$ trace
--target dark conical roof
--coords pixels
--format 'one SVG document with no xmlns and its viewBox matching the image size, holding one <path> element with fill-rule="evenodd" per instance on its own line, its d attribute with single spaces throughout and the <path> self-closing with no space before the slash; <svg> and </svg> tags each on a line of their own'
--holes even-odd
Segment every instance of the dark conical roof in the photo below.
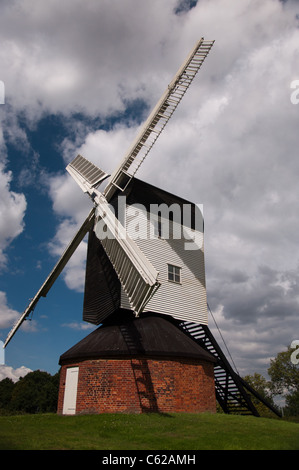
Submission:
<svg viewBox="0 0 299 470">
<path fill-rule="evenodd" d="M 137 318 L 129 311 L 120 309 L 106 320 L 104 324 L 95 330 L 63 354 L 60 356 L 59 365 L 70 360 L 78 360 L 86 358 L 116 357 L 138 355 L 165 357 L 171 357 L 191 358 L 205 360 L 211 362 L 215 361 L 214 357 L 198 345 L 194 340 L 189 337 L 181 330 L 173 322 L 163 315 L 146 313 Z"/>
</svg>

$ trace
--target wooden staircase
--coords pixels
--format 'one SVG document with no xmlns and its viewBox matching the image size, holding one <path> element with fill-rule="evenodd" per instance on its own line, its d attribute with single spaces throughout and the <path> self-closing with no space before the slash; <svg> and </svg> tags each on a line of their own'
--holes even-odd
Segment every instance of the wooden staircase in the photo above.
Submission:
<svg viewBox="0 0 299 470">
<path fill-rule="evenodd" d="M 280 412 L 274 407 L 257 392 L 243 379 L 234 371 L 207 325 L 202 325 L 189 322 L 181 322 L 177 326 L 199 344 L 204 349 L 217 359 L 214 368 L 215 386 L 216 398 L 223 411 L 228 414 L 238 414 L 260 416 L 250 397 L 251 394 L 278 416 L 281 417 Z"/>
</svg>

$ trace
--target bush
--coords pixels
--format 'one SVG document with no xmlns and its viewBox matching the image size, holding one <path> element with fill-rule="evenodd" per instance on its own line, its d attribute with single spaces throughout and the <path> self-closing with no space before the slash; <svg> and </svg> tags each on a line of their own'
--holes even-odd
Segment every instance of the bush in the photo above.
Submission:
<svg viewBox="0 0 299 470">
<path fill-rule="evenodd" d="M 49 373 L 38 370 L 29 373 L 25 376 L 20 378 L 15 384 L 9 379 L 5 379 L 0 382 L 0 409 L 2 409 L 2 414 L 9 412 L 28 413 L 35 413 L 56 412 L 57 406 L 59 383 L 59 372 L 52 377 Z"/>
<path fill-rule="evenodd" d="M 0 409 L 4 409 L 8 408 L 10 403 L 14 386 L 14 384 L 12 380 L 8 378 L 6 378 L 1 381 L 0 382 Z"/>
</svg>

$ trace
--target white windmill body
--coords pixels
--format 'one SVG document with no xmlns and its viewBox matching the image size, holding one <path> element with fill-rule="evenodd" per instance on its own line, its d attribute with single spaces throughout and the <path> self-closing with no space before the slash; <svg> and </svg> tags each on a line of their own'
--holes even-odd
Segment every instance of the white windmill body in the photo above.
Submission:
<svg viewBox="0 0 299 470">
<path fill-rule="evenodd" d="M 177 319 L 199 323 L 206 324 L 208 320 L 203 247 L 203 220 L 202 213 L 199 207 L 192 203 L 158 188 L 134 178 L 123 192 L 118 191 L 111 202 L 111 208 L 117 215 L 117 220 L 122 220 L 127 234 L 146 258 L 146 262 L 151 265 L 154 278 L 158 280 L 154 285 L 154 289 L 147 298 L 143 306 L 143 312 L 154 312 L 171 316 Z M 119 286 L 117 294 L 114 282 L 109 303 L 109 295 L 103 285 L 104 280 L 99 274 L 102 269 L 95 270 L 91 262 L 87 261 L 87 267 L 86 287 L 83 318 L 93 323 L 98 324 L 102 321 L 117 307 L 135 311 L 129 296 L 124 288 Z M 95 232 L 100 239 L 106 236 L 104 219 L 100 219 L 95 226 Z M 94 256 L 96 242 L 92 241 L 88 251 L 88 259 Z M 122 264 L 125 270 L 125 264 L 122 260 Z M 141 293 L 143 301 L 146 298 Z M 89 288 L 92 283 L 93 289 Z"/>
</svg>

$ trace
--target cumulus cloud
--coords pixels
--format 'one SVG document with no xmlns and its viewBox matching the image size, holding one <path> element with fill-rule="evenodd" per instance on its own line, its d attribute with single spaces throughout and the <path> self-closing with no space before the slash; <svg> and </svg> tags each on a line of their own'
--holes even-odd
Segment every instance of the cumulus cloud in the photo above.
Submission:
<svg viewBox="0 0 299 470">
<path fill-rule="evenodd" d="M 0 164 L 0 191 L 1 195 L 0 204 L 0 218 L 1 222 L 0 227 L 0 268 L 3 268 L 6 264 L 7 258 L 5 252 L 6 249 L 12 240 L 18 236 L 24 230 L 24 217 L 26 209 L 26 200 L 23 194 L 14 192 L 10 188 L 10 184 L 12 177 L 12 172 L 5 172 L 3 165 Z"/>
<path fill-rule="evenodd" d="M 8 306 L 7 301 L 6 293 L 2 291 L 0 291 L 0 328 L 5 328 L 9 327 L 18 319 L 20 314 L 16 311 L 12 309 Z"/>
<path fill-rule="evenodd" d="M 63 271 L 63 277 L 66 284 L 69 288 L 80 292 L 84 291 L 86 257 L 87 253 L 87 242 L 83 240 L 78 247 L 67 264 Z M 75 223 L 69 219 L 66 219 L 60 224 L 55 236 L 48 245 L 49 250 L 52 255 L 58 258 L 62 255 L 70 241 L 72 240 L 79 228 L 78 224 Z"/>
<path fill-rule="evenodd" d="M 72 323 L 67 323 L 60 325 L 63 327 L 65 327 L 80 331 L 85 330 L 94 329 L 95 327 L 94 325 L 84 322 L 70 322 Z"/>
<path fill-rule="evenodd" d="M 15 310 L 10 306 L 5 292 L 0 291 L 0 329 L 4 329 L 9 328 L 20 318 L 21 313 Z M 23 331 L 32 332 L 37 331 L 37 323 L 34 319 L 33 321 L 24 321 L 21 327 Z"/>
<path fill-rule="evenodd" d="M 270 364 L 270 360 L 275 358 L 278 353 L 282 351 L 286 351 L 288 346 L 297 335 L 298 327 L 298 322 L 295 316 L 291 319 L 285 322 L 278 316 L 259 315 L 245 325 L 239 320 L 238 315 L 234 317 L 228 317 L 223 314 L 223 306 L 219 305 L 210 316 L 209 326 L 217 341 L 233 367 L 241 376 L 249 374 L 259 373 L 264 376 Z"/>
<path fill-rule="evenodd" d="M 97 115 L 104 115 L 124 108 L 124 101 L 143 96 L 148 83 L 149 61 L 142 60 L 142 68 L 136 77 L 127 75 L 128 68 L 136 71 L 139 67 L 138 60 L 144 52 L 143 40 L 136 42 L 136 37 L 143 37 L 148 28 L 156 27 L 160 32 L 147 37 L 152 51 L 156 48 L 161 50 L 176 17 L 171 14 L 176 3 L 172 0 L 163 5 L 155 0 L 149 6 L 144 2 L 138 2 L 127 0 L 125 5 L 116 9 L 111 7 L 108 2 L 89 1 L 87 6 L 77 1 L 67 0 L 63 3 L 53 0 L 44 5 L 33 0 L 26 0 L 22 2 L 13 2 L 4 8 L 1 17 L 1 34 L 4 40 L 0 55 L 5 73 L 3 78 L 7 86 L 7 97 L 12 99 L 20 107 L 25 107 L 29 117 L 34 112 L 41 114 L 45 107 L 51 112 L 82 110 Z"/>
<path fill-rule="evenodd" d="M 85 195 L 77 184 L 67 172 L 67 174 L 51 177 L 48 182 L 50 195 L 52 200 L 55 213 L 66 218 L 62 220 L 58 226 L 54 239 L 49 243 L 49 247 L 52 254 L 57 257 L 61 255 L 69 242 L 70 242 L 90 211 L 93 204 L 89 197 Z M 107 172 L 112 172 L 123 156 L 121 152 L 128 147 L 136 133 L 136 126 L 131 127 L 117 126 L 111 131 L 99 130 L 93 132 L 89 132 L 84 141 L 80 146 L 76 148 L 73 143 L 67 140 L 63 141 L 64 156 L 65 162 L 69 163 L 71 153 L 76 155 L 80 153 Z M 68 287 L 82 292 L 84 288 L 87 243 L 84 240 L 73 255 L 63 272 L 63 277 Z"/>
<path fill-rule="evenodd" d="M 32 372 L 32 370 L 24 366 L 21 366 L 15 369 L 14 369 L 10 366 L 4 365 L 0 365 L 0 381 L 6 378 L 10 378 L 13 382 L 17 382 L 18 381 L 20 377 L 24 377 L 26 375 L 30 372 Z"/>
</svg>

